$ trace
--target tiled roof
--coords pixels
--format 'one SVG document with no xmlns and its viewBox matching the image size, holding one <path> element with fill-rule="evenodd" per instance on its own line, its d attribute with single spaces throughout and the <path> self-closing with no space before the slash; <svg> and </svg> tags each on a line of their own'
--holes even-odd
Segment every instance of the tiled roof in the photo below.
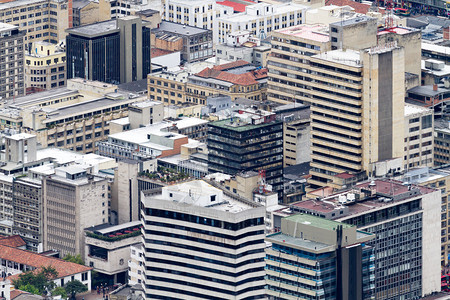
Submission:
<svg viewBox="0 0 450 300">
<path fill-rule="evenodd" d="M 14 290 L 10 292 L 10 298 L 11 300 L 16 298 L 17 297 L 22 294 L 26 294 L 27 292 L 19 290 Z"/>
<path fill-rule="evenodd" d="M 168 50 L 156 48 L 151 48 L 151 58 L 153 58 L 165 55 L 172 53 L 173 52 Z"/>
<path fill-rule="evenodd" d="M 58 273 L 58 278 L 60 278 L 84 272 L 90 271 L 92 268 L 81 265 L 74 263 L 51 257 L 44 256 L 33 252 L 10 247 L 6 246 L 0 244 L 0 258 L 3 259 L 34 267 L 38 269 L 44 266 L 51 266 L 55 268 Z M 17 277 L 17 275 L 8 277 L 12 279 Z"/>
<path fill-rule="evenodd" d="M 12 236 L 0 237 L 0 245 L 9 246 L 15 248 L 26 246 L 26 242 L 18 235 L 14 235 Z"/>
<path fill-rule="evenodd" d="M 227 0 L 226 1 L 218 2 L 215 3 L 217 4 L 232 7 L 235 13 L 236 12 L 245 12 L 245 8 L 247 5 L 245 4 L 234 2 Z"/>
<path fill-rule="evenodd" d="M 368 11 L 371 6 L 370 4 L 366 4 L 350 0 L 326 0 L 325 5 L 347 6 L 348 6 L 352 7 L 355 11 L 356 13 L 367 14 Z M 386 14 L 384 8 L 379 8 L 379 12 L 382 14 Z"/>
<path fill-rule="evenodd" d="M 249 63 L 243 60 L 239 60 L 234 62 L 212 67 L 214 68 L 206 68 L 200 72 L 195 75 L 197 76 L 207 78 L 211 78 L 228 82 L 238 85 L 250 85 L 258 83 L 257 79 L 262 79 L 267 77 L 267 68 L 257 69 L 241 74 L 235 74 L 225 71 L 235 68 L 247 65 L 249 65 Z"/>
</svg>

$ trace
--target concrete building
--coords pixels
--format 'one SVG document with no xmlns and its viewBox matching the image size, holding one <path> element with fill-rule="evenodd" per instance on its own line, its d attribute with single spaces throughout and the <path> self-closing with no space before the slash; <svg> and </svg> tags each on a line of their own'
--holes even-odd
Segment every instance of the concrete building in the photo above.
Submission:
<svg viewBox="0 0 450 300">
<path fill-rule="evenodd" d="M 0 129 L 12 129 L 26 133 L 36 134 L 38 143 L 45 147 L 58 147 L 88 153 L 96 151 L 96 142 L 106 139 L 110 132 L 110 126 L 109 121 L 122 118 L 128 116 L 128 105 L 146 100 L 146 97 L 120 90 L 117 85 L 107 84 L 100 82 L 85 81 L 79 78 L 69 80 L 67 88 L 58 88 L 17 98 L 0 108 Z"/>
<path fill-rule="evenodd" d="M 291 209 L 295 212 L 313 215 L 356 226 L 360 230 L 376 235 L 375 239 L 365 244 L 375 247 L 375 299 L 414 298 L 420 298 L 440 290 L 441 262 L 440 258 L 441 236 L 440 232 L 441 228 L 440 220 L 441 214 L 441 192 L 435 189 L 414 185 L 407 186 L 400 181 L 389 179 L 379 179 L 359 183 L 349 189 L 323 196 L 324 191 L 320 190 L 315 193 L 316 199 L 298 202 L 290 205 Z"/>
<path fill-rule="evenodd" d="M 218 172 L 233 175 L 245 171 L 254 171 L 265 170 L 266 182 L 272 186 L 272 190 L 281 194 L 282 188 L 283 144 L 283 126 L 282 122 L 275 119 L 275 114 L 264 111 L 255 111 L 248 109 L 241 111 L 230 119 L 223 120 L 212 122 L 208 124 L 208 168 L 209 172 Z"/>
<path fill-rule="evenodd" d="M 15 97 L 25 95 L 24 68 L 24 41 L 25 31 L 19 31 L 19 27 L 11 24 L 0 23 L 0 78 L 1 76 L 0 85 L 0 99 L 6 99 Z"/>
<path fill-rule="evenodd" d="M 72 1 L 68 0 L 59 1 L 57 0 L 22 0 L 20 1 L 14 1 L 4 2 L 0 4 L 0 23 L 6 23 L 17 26 L 25 33 L 25 43 L 31 43 L 37 41 L 42 41 L 56 44 L 65 39 L 66 36 L 65 29 L 72 27 Z"/>
<path fill-rule="evenodd" d="M 57 44 L 53 44 L 46 42 L 40 41 L 38 42 L 30 43 L 28 51 L 25 54 L 25 81 L 26 93 L 28 94 L 54 88 L 66 86 L 66 56 L 64 43 Z"/>
<path fill-rule="evenodd" d="M 164 70 L 159 73 L 154 73 L 148 74 L 148 93 L 150 100 L 155 100 L 161 102 L 165 105 L 181 104 L 186 102 L 186 85 L 189 74 L 187 71 L 180 69 L 174 70 Z"/>
<path fill-rule="evenodd" d="M 68 35 L 66 39 L 67 49 L 67 79 L 78 77 L 90 80 L 96 80 L 108 83 L 125 83 L 146 78 L 147 74 L 151 72 L 150 41 L 150 23 L 142 21 L 140 17 L 128 16 L 116 20 L 112 20 L 78 27 L 67 30 Z"/>
<path fill-rule="evenodd" d="M 448 266 L 450 259 L 449 257 L 450 253 L 450 239 L 449 235 L 450 231 L 448 227 L 450 224 L 450 217 L 448 205 L 450 204 L 449 194 L 450 196 L 450 171 L 447 167 L 431 169 L 427 167 L 412 169 L 403 175 L 402 181 L 406 184 L 415 184 L 437 189 L 441 191 L 441 266 Z"/>
<path fill-rule="evenodd" d="M 181 62 L 190 63 L 207 59 L 213 57 L 213 32 L 210 30 L 176 23 L 167 21 L 162 21 L 158 28 L 152 30 L 152 47 L 166 50 L 177 51 L 181 51 Z"/>
<path fill-rule="evenodd" d="M 147 298 L 159 297 L 166 298 L 212 298 L 229 299 L 264 298 L 264 255 L 264 220 L 265 208 L 253 202 L 244 200 L 214 187 L 203 181 L 192 181 L 185 183 L 169 186 L 146 193 L 142 201 L 142 223 L 144 227 L 145 268 L 144 287 Z M 242 232 L 247 232 L 243 238 Z M 219 236 L 221 241 L 216 241 Z"/>
<path fill-rule="evenodd" d="M 271 247 L 266 249 L 266 272 L 267 294 L 269 298 L 274 297 L 280 299 L 295 297 L 309 299 L 318 297 L 326 299 L 374 299 L 375 285 L 375 262 L 374 247 L 365 245 L 374 239 L 376 235 L 357 230 L 356 226 L 341 223 L 305 214 L 298 214 L 281 219 L 281 231 L 267 236 L 266 241 L 271 243 Z"/>
<path fill-rule="evenodd" d="M 127 274 L 128 268 L 128 263 L 131 258 L 130 248 L 138 246 L 142 244 L 141 228 L 141 221 L 135 221 L 117 225 L 102 224 L 97 226 L 91 227 L 85 229 L 85 255 L 84 260 L 87 265 L 105 276 L 104 278 L 111 278 L 110 282 L 124 284 L 128 282 Z"/>
<path fill-rule="evenodd" d="M 229 15 L 225 15 L 218 18 L 214 30 L 214 41 L 216 44 L 221 43 L 225 43 L 228 35 L 233 32 L 244 31 L 249 31 L 253 36 L 264 39 L 272 34 L 272 31 L 300 24 L 302 23 L 302 18 L 307 8 L 307 6 L 292 3 L 279 3 L 275 4 L 261 3 L 256 4 L 245 6 L 245 12 Z"/>
<path fill-rule="evenodd" d="M 310 110 L 308 106 L 292 103 L 294 104 L 288 104 L 277 107 L 272 110 L 276 113 L 278 118 L 283 121 L 283 167 L 291 166 L 311 161 L 310 160 L 310 156 L 309 149 L 311 144 L 310 125 Z"/>
<path fill-rule="evenodd" d="M 130 245 L 130 259 L 128 262 L 128 285 L 134 285 L 143 283 L 144 273 L 144 250 L 142 244 L 136 245 Z"/>
<path fill-rule="evenodd" d="M 434 158 L 433 117 L 433 110 L 419 106 L 410 104 L 405 104 L 405 136 L 404 169 L 407 170 L 415 167 L 424 166 L 432 167 L 433 165 Z"/>
<path fill-rule="evenodd" d="M 86 25 L 106 21 L 111 19 L 111 2 L 104 0 L 74 0 L 72 4 L 73 14 L 73 27 L 83 26 Z"/>
<path fill-rule="evenodd" d="M 44 178 L 43 182 L 44 214 L 44 250 L 49 250 L 54 249 L 58 250 L 63 257 L 68 254 L 74 255 L 81 254 L 81 257 L 85 257 L 85 238 L 84 229 L 109 222 L 108 213 L 108 180 L 104 177 L 88 174 L 87 169 L 80 166 L 56 167 L 54 175 Z"/>
<path fill-rule="evenodd" d="M 190 26 L 212 30 L 214 26 L 218 12 L 216 5 L 216 1 L 211 0 L 201 1 L 171 0 L 165 0 L 163 3 L 163 7 L 162 16 L 164 20 Z"/>
<path fill-rule="evenodd" d="M 194 117 L 201 118 L 202 116 L 202 110 L 204 106 L 202 105 L 193 103 L 185 102 L 185 103 L 174 105 L 169 105 L 164 107 L 164 114 L 166 118 L 175 118 L 173 119 L 180 117 Z"/>
<path fill-rule="evenodd" d="M 230 63 L 209 67 L 194 75 L 189 76 L 186 86 L 186 101 L 198 104 L 206 105 L 207 96 L 220 95 L 230 96 L 233 102 L 237 98 L 245 98 L 253 100 L 265 100 L 267 89 L 267 69 L 254 66 L 247 62 L 241 60 Z"/>
<path fill-rule="evenodd" d="M 435 120 L 434 125 L 434 164 L 437 166 L 441 166 L 446 165 L 450 163 L 450 121 L 442 119 L 440 120 Z"/>
<path fill-rule="evenodd" d="M 421 44 L 421 54 L 423 58 L 428 59 L 434 59 L 439 60 L 445 62 L 446 66 L 450 64 L 450 56 L 449 47 L 423 42 Z"/>
</svg>

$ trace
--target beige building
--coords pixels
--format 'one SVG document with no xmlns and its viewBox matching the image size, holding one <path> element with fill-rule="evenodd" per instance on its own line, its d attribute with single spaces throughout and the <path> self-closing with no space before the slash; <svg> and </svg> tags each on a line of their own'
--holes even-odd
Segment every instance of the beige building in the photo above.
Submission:
<svg viewBox="0 0 450 300">
<path fill-rule="evenodd" d="M 191 103 L 185 102 L 187 103 L 181 103 L 181 104 L 165 106 L 164 109 L 164 117 L 167 118 L 191 117 L 195 117 L 200 118 L 203 105 Z"/>
<path fill-rule="evenodd" d="M 188 76 L 188 72 L 183 70 L 171 71 L 167 70 L 160 73 L 152 73 L 148 74 L 148 93 L 150 100 L 155 100 L 164 103 L 164 105 L 168 105 L 181 104 L 186 102 L 186 85 Z"/>
<path fill-rule="evenodd" d="M 9 128 L 36 135 L 38 143 L 43 147 L 58 147 L 86 153 L 94 153 L 97 148 L 96 143 L 106 139 L 110 132 L 109 121 L 128 116 L 128 106 L 133 103 L 144 101 L 146 97 L 119 90 L 116 85 L 92 81 L 85 81 L 79 78 L 69 80 L 67 88 L 58 88 L 18 98 L 13 103 L 6 103 L 0 110 L 0 129 Z"/>
<path fill-rule="evenodd" d="M 73 0 L 73 27 L 76 27 L 90 24 L 110 20 L 111 18 L 111 2 L 104 0 Z"/>
<path fill-rule="evenodd" d="M 80 254 L 84 259 L 85 255 L 85 238 L 84 229 L 90 227 L 106 223 L 108 223 L 108 181 L 106 178 L 88 174 L 87 170 L 80 166 L 70 166 L 55 168 L 55 174 L 50 177 L 43 178 L 43 194 L 44 202 L 43 206 L 44 214 L 44 251 L 54 249 L 59 250 L 61 256 Z"/>
<path fill-rule="evenodd" d="M 47 42 L 40 41 L 32 43 L 31 48 L 25 55 L 25 83 L 27 94 L 54 88 L 66 86 L 66 61 L 65 46 L 62 44 L 52 44 Z"/>
<path fill-rule="evenodd" d="M 405 137 L 404 160 L 404 166 L 405 170 L 421 166 L 426 166 L 433 167 L 434 155 L 433 118 L 433 110 L 431 109 L 420 106 L 409 104 L 405 104 Z"/>
<path fill-rule="evenodd" d="M 0 3 L 0 22 L 18 26 L 26 32 L 25 41 L 28 43 L 36 41 L 43 41 L 57 44 L 66 37 L 65 29 L 72 27 L 72 1 L 68 0 L 59 1 L 53 0 L 19 0 Z"/>
</svg>

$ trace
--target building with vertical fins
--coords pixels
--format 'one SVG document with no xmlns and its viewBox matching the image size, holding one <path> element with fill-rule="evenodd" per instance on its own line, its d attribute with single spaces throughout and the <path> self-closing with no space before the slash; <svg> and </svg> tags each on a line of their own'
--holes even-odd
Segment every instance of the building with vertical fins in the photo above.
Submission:
<svg viewBox="0 0 450 300">
<path fill-rule="evenodd" d="M 281 231 L 267 236 L 266 241 L 272 243 L 271 247 L 266 249 L 266 270 L 267 296 L 271 299 L 374 299 L 375 283 L 375 263 L 374 248 L 365 244 L 369 241 L 374 239 L 376 235 L 357 230 L 355 226 L 337 222 L 302 213 L 281 219 Z"/>
<path fill-rule="evenodd" d="M 66 39 L 67 49 L 67 79 L 78 77 L 90 80 L 95 80 L 103 82 L 116 84 L 129 82 L 144 79 L 150 71 L 150 23 L 142 20 L 138 17 L 130 16 L 122 18 L 69 29 L 67 31 L 68 35 Z"/>
<path fill-rule="evenodd" d="M 144 272 L 143 285 L 147 299 L 212 299 L 216 300 L 247 299 L 266 299 L 265 292 L 264 249 L 266 245 L 264 241 L 265 224 L 264 223 L 265 207 L 227 191 L 216 188 L 205 182 L 199 180 L 164 187 L 144 192 L 141 203 L 142 222 L 144 229 Z"/>
</svg>

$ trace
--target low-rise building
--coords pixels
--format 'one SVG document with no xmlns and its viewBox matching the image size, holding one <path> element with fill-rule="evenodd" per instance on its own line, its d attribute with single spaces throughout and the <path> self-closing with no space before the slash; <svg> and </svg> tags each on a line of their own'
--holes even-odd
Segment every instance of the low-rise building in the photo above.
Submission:
<svg viewBox="0 0 450 300">
<path fill-rule="evenodd" d="M 34 42 L 25 54 L 25 79 L 26 93 L 28 94 L 54 88 L 66 86 L 66 60 L 65 47 L 64 43 L 57 44 L 53 44 L 46 42 L 41 41 L 37 42 Z"/>
<path fill-rule="evenodd" d="M 140 245 L 142 241 L 141 230 L 141 221 L 135 221 L 117 225 L 103 224 L 85 229 L 85 256 L 84 260 L 87 265 L 108 278 L 115 284 L 120 283 L 124 284 L 128 282 L 127 272 L 128 270 L 128 263 L 131 258 L 131 247 L 136 247 Z"/>
</svg>

